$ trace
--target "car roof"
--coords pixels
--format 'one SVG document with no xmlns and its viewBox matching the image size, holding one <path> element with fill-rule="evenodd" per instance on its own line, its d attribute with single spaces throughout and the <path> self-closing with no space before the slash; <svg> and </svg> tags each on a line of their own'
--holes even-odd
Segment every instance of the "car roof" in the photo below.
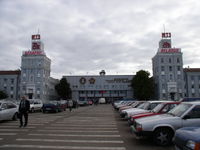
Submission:
<svg viewBox="0 0 200 150">
<path fill-rule="evenodd" d="M 152 101 L 148 101 L 146 102 L 154 103 L 158 103 L 161 102 L 159 103 L 168 102 L 172 102 L 174 101 L 161 100 L 150 100 Z"/>
<path fill-rule="evenodd" d="M 191 102 L 183 102 L 181 103 L 187 104 L 200 105 L 200 101 L 195 101 Z"/>
</svg>

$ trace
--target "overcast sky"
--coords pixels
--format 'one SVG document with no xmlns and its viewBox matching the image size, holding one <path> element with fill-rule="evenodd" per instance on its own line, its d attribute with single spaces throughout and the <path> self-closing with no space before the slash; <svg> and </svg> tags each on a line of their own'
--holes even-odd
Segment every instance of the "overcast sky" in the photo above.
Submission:
<svg viewBox="0 0 200 150">
<path fill-rule="evenodd" d="M 31 34 L 38 34 L 38 29 L 44 44 L 46 54 L 51 60 L 51 77 L 60 78 L 64 75 L 97 75 L 103 68 L 107 74 L 133 74 L 142 69 L 149 71 L 152 76 L 152 57 L 156 54 L 158 47 L 158 43 L 161 38 L 161 34 L 164 30 L 163 25 L 165 25 L 165 32 L 172 32 L 172 46 L 182 49 L 183 55 L 184 67 L 190 66 L 191 68 L 200 67 L 200 5 L 200 1 L 196 0 L 132 0 L 0 0 L 0 61 L 0 70 L 14 70 L 20 68 L 22 51 L 31 49 Z"/>
</svg>

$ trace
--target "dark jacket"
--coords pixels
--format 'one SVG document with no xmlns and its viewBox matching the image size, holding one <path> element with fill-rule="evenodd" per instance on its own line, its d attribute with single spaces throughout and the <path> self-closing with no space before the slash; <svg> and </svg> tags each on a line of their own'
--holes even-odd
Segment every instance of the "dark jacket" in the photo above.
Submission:
<svg viewBox="0 0 200 150">
<path fill-rule="evenodd" d="M 23 105 L 22 101 L 24 100 L 21 100 L 20 103 L 19 108 L 19 112 L 24 113 L 22 112 L 26 112 L 30 110 L 30 102 L 27 100 L 25 100 L 25 107 L 23 107 L 22 103 Z"/>
</svg>

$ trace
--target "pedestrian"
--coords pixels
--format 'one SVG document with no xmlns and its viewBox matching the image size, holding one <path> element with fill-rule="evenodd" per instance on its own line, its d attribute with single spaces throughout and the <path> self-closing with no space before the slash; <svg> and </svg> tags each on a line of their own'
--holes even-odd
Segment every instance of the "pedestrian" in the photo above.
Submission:
<svg viewBox="0 0 200 150">
<path fill-rule="evenodd" d="M 71 100 L 69 100 L 68 103 L 69 110 L 71 113 L 73 105 L 73 101 Z"/>
<path fill-rule="evenodd" d="M 19 106 L 19 108 L 18 113 L 19 111 L 20 126 L 19 125 L 20 129 L 22 126 L 25 127 L 27 126 L 28 120 L 28 115 L 30 108 L 30 103 L 27 99 L 26 96 L 23 96 L 21 99 Z M 23 122 L 23 117 L 24 119 L 24 125 Z"/>
</svg>

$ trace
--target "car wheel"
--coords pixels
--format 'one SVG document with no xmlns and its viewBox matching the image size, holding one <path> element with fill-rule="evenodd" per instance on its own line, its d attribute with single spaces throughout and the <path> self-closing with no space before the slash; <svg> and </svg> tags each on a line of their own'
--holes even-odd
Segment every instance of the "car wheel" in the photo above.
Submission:
<svg viewBox="0 0 200 150">
<path fill-rule="evenodd" d="M 16 120 L 15 121 L 18 119 L 18 116 L 16 112 L 13 116 L 12 120 Z"/>
<path fill-rule="evenodd" d="M 172 141 L 173 135 L 173 131 L 167 128 L 160 128 L 156 130 L 155 129 L 154 136 L 154 140 L 157 145 L 165 146 L 169 145 Z"/>
</svg>

